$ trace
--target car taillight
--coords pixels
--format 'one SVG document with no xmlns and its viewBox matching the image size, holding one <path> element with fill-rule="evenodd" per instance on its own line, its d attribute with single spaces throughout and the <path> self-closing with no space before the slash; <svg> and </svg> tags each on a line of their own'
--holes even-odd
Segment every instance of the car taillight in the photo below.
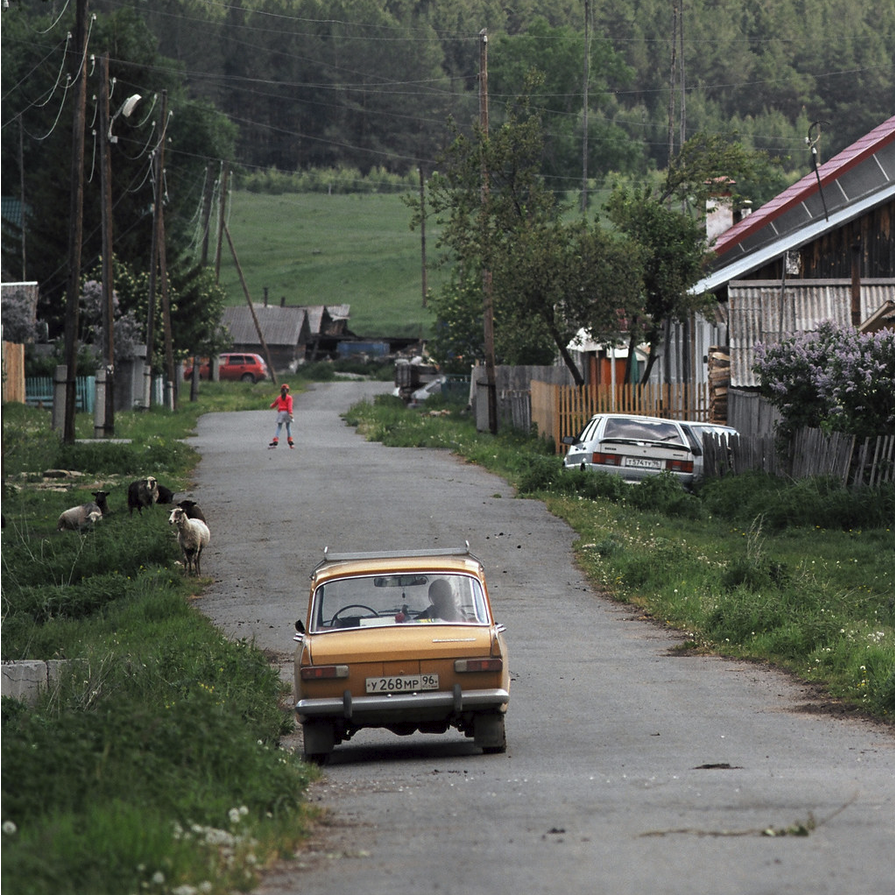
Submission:
<svg viewBox="0 0 895 895">
<path fill-rule="evenodd" d="M 301 680 L 318 680 L 347 678 L 349 675 L 349 667 L 346 665 L 326 665 L 324 666 L 309 666 L 301 668 L 300 673 Z"/>
<path fill-rule="evenodd" d="M 681 460 L 671 459 L 666 461 L 666 470 L 673 472 L 689 473 L 693 472 L 693 460 Z"/>
<path fill-rule="evenodd" d="M 498 672 L 503 670 L 503 660 L 500 658 L 489 658 L 461 659 L 455 660 L 454 665 L 455 671 L 459 673 L 464 672 Z"/>
<path fill-rule="evenodd" d="M 619 455 L 615 454 L 600 452 L 594 452 L 592 456 L 592 463 L 596 465 L 621 466 L 621 458 Z"/>
</svg>

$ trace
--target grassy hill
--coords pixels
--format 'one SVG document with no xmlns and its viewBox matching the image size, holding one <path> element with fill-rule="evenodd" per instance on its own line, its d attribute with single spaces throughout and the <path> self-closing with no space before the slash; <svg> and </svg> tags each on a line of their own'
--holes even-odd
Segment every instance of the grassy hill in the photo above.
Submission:
<svg viewBox="0 0 895 895">
<path fill-rule="evenodd" d="M 429 336 L 433 322 L 432 313 L 422 307 L 421 241 L 419 231 L 410 230 L 411 213 L 398 195 L 330 195 L 318 193 L 271 195 L 242 191 L 232 194 L 228 227 L 253 301 L 262 302 L 267 288 L 269 303 L 279 303 L 284 295 L 288 305 L 350 303 L 352 331 L 366 337 L 393 336 Z M 222 251 L 221 284 L 227 289 L 229 305 L 243 304 L 245 298 L 236 267 L 225 240 Z M 433 269 L 436 253 L 432 225 L 427 230 L 428 281 L 430 290 L 440 281 L 441 273 Z"/>
</svg>

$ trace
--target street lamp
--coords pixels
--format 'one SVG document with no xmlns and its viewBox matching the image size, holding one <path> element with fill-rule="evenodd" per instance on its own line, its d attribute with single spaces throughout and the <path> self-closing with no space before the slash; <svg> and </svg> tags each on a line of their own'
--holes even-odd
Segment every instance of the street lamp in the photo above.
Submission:
<svg viewBox="0 0 895 895">
<path fill-rule="evenodd" d="M 113 281 L 112 186 L 110 145 L 117 142 L 117 137 L 112 134 L 112 127 L 120 115 L 130 117 L 141 98 L 141 94 L 134 94 L 127 98 L 113 117 L 109 118 L 109 54 L 105 53 L 102 59 L 102 79 L 100 108 L 101 116 L 101 131 L 100 148 L 101 160 L 102 257 L 103 319 L 103 360 L 105 388 L 101 426 L 98 425 L 99 412 L 95 421 L 95 434 L 103 434 L 110 437 L 114 434 L 114 344 Z"/>
</svg>

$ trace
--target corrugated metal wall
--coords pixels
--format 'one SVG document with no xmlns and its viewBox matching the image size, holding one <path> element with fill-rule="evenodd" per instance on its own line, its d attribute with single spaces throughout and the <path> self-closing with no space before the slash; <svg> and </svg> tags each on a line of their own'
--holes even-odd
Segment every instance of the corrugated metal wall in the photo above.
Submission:
<svg viewBox="0 0 895 895">
<path fill-rule="evenodd" d="M 729 284 L 729 313 L 732 387 L 756 387 L 759 381 L 752 370 L 755 360 L 755 346 L 757 342 L 774 343 L 798 333 L 816 330 L 821 321 L 832 320 L 843 327 L 851 324 L 851 280 L 833 280 L 790 280 L 785 283 L 764 280 L 734 281 Z M 861 283 L 860 294 L 861 320 L 866 319 L 886 301 L 895 298 L 895 280 L 866 280 Z"/>
</svg>

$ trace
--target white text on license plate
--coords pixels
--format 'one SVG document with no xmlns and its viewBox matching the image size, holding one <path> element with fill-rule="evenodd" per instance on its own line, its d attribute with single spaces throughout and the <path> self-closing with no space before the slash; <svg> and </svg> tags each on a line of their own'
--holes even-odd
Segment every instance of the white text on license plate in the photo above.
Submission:
<svg viewBox="0 0 895 895">
<path fill-rule="evenodd" d="M 372 677 L 366 679 L 366 694 L 413 692 L 438 689 L 439 681 L 437 674 L 412 675 Z"/>
<path fill-rule="evenodd" d="M 662 466 L 662 461 L 648 458 L 632 457 L 624 457 L 624 466 L 651 469 L 660 469 Z"/>
</svg>

